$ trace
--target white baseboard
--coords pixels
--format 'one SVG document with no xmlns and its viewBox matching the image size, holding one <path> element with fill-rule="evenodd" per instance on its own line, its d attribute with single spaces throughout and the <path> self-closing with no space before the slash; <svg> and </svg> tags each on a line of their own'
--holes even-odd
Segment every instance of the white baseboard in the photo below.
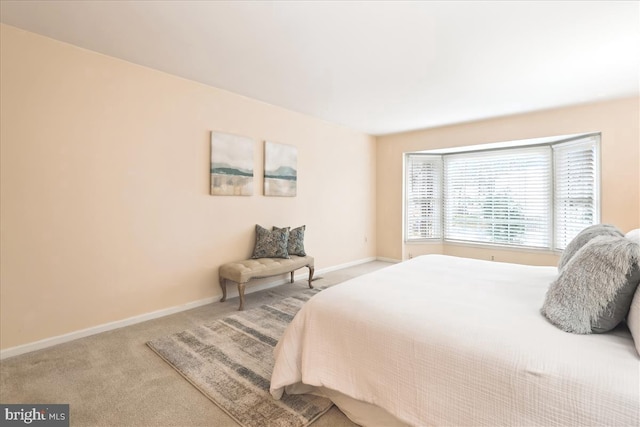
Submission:
<svg viewBox="0 0 640 427">
<path fill-rule="evenodd" d="M 398 263 L 402 262 L 402 260 L 390 258 L 384 257 L 377 257 L 376 260 L 381 261 L 392 263 Z"/>
<path fill-rule="evenodd" d="M 329 272 L 346 268 L 362 264 L 376 260 L 376 257 L 370 257 L 359 260 L 330 267 L 329 267 L 319 270 L 316 271 L 316 274 L 325 274 Z"/>
<path fill-rule="evenodd" d="M 100 325 L 37 341 L 5 349 L 0 351 L 0 360 L 57 345 L 100 333 L 128 326 L 166 316 L 195 308 L 218 301 L 221 297 L 221 293 L 214 296 L 180 305 L 167 308 Z M 331 267 L 316 270 L 314 275 L 324 274 L 333 271 L 357 265 L 376 260 L 376 257 L 371 257 Z M 274 281 L 260 284 L 246 288 L 245 295 L 284 284 L 290 282 L 286 278 Z M 238 296 L 236 287 L 228 285 L 227 298 L 233 298 Z M 294 276 L 295 280 L 299 280 L 308 278 L 308 273 L 302 273 Z"/>
<path fill-rule="evenodd" d="M 219 297 L 210 297 L 204 299 L 147 313 L 116 321 L 111 322 L 53 337 L 9 348 L 4 350 L 0 350 L 0 360 L 49 347 L 82 338 L 104 332 L 132 325 L 165 316 L 199 307 L 219 300 Z"/>
</svg>

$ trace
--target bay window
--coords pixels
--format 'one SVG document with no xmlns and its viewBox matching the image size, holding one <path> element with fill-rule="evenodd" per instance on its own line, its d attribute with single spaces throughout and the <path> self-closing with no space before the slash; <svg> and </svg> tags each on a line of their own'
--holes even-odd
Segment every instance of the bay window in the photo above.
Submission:
<svg viewBox="0 0 640 427">
<path fill-rule="evenodd" d="M 554 142 L 525 146 L 518 146 L 451 152 L 422 152 L 405 154 L 405 242 L 443 240 L 447 242 L 455 242 L 557 250 L 562 250 L 580 230 L 599 221 L 598 151 L 600 135 L 593 134 L 567 138 L 557 138 Z"/>
</svg>

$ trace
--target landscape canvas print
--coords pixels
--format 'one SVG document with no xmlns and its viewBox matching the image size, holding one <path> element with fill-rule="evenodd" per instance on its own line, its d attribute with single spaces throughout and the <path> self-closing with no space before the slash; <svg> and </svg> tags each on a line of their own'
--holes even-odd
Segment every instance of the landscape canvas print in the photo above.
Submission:
<svg viewBox="0 0 640 427">
<path fill-rule="evenodd" d="M 218 132 L 212 132 L 211 137 L 211 166 L 210 170 L 211 178 L 211 195 L 251 196 L 253 192 L 254 141 L 250 138 Z"/>
<path fill-rule="evenodd" d="M 296 196 L 297 192 L 297 148 L 294 146 L 265 141 L 264 192 L 265 196 Z"/>
</svg>

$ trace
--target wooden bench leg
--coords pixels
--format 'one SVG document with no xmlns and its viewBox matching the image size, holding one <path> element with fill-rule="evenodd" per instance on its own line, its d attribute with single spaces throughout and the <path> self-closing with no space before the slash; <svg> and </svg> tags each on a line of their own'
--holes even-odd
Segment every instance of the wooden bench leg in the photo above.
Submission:
<svg viewBox="0 0 640 427">
<path fill-rule="evenodd" d="M 312 266 L 307 266 L 309 269 L 309 278 L 308 280 L 309 288 L 313 288 L 312 282 L 314 271 L 314 267 Z"/>
<path fill-rule="evenodd" d="M 245 284 L 243 283 L 238 283 L 238 291 L 240 300 L 239 311 L 242 311 L 244 307 L 244 298 Z"/>
<path fill-rule="evenodd" d="M 226 300 L 227 295 L 226 288 L 226 279 L 220 276 L 219 278 L 220 286 L 221 286 L 223 295 L 220 301 L 221 302 L 227 301 Z"/>
</svg>

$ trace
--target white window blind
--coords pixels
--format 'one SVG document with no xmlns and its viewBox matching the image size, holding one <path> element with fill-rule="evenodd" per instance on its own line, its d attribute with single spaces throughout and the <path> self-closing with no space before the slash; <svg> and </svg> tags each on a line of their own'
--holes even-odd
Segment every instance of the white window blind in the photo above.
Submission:
<svg viewBox="0 0 640 427">
<path fill-rule="evenodd" d="M 599 222 L 598 195 L 597 158 L 596 154 L 597 144 L 597 137 L 589 137 L 553 146 L 555 175 L 554 184 L 555 247 L 557 249 L 563 249 L 583 229 L 588 226 Z"/>
<path fill-rule="evenodd" d="M 442 184 L 441 180 L 442 161 L 441 156 L 417 154 L 407 155 L 405 164 L 406 174 L 405 235 L 406 240 L 440 239 L 442 234 L 441 230 L 442 220 Z"/>
<path fill-rule="evenodd" d="M 405 154 L 405 241 L 417 241 L 427 239 L 561 250 L 585 227 L 599 222 L 599 169 L 598 158 L 600 134 L 593 134 L 561 139 L 561 137 L 544 144 L 464 152 L 412 153 Z"/>
<path fill-rule="evenodd" d="M 551 153 L 548 146 L 530 148 L 512 149 L 449 155 L 444 156 L 445 205 L 444 238 L 448 240 L 467 242 L 499 244 L 526 247 L 550 248 L 550 235 Z"/>
</svg>

